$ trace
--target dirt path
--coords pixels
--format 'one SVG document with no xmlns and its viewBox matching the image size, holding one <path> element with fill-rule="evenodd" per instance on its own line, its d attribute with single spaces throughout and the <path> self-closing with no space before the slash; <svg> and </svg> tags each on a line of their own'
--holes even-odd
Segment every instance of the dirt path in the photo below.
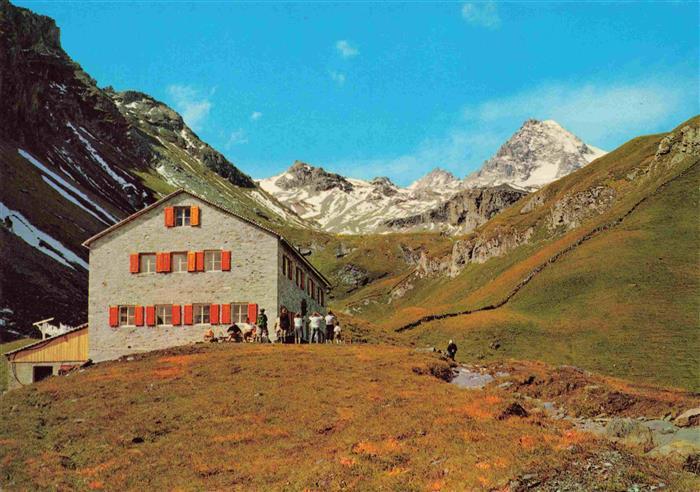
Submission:
<svg viewBox="0 0 700 492">
<path fill-rule="evenodd" d="M 552 256 L 546 261 L 531 271 L 511 290 L 507 296 L 496 303 L 473 309 L 425 316 L 415 321 L 396 328 L 394 332 L 402 332 L 413 329 L 425 323 L 437 320 L 469 315 L 474 313 L 498 309 L 506 304 L 524 287 L 529 283 L 542 271 L 548 266 L 556 262 L 563 256 L 579 247 L 580 245 L 604 232 L 614 228 L 619 225 L 645 202 L 659 193 L 674 181 L 687 175 L 698 163 L 697 161 L 680 173 L 660 185 L 651 193 L 647 195 L 634 204 L 629 210 L 619 217 L 596 227 L 573 243 Z"/>
</svg>

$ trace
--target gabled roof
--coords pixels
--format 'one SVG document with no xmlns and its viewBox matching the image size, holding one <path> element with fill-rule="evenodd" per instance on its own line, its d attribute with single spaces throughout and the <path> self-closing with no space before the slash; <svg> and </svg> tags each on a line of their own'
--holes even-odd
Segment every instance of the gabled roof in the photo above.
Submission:
<svg viewBox="0 0 700 492">
<path fill-rule="evenodd" d="M 83 330 L 88 328 L 88 323 L 83 324 L 78 326 L 66 331 L 66 332 L 32 343 L 11 351 L 7 352 L 3 355 L 9 359 L 11 355 L 17 354 L 27 350 L 34 349 L 59 341 L 64 336 L 68 334 Z"/>
<path fill-rule="evenodd" d="M 233 216 L 270 234 L 278 239 L 297 255 L 298 258 L 307 266 L 330 288 L 331 284 L 328 279 L 285 238 L 277 232 L 262 225 L 252 220 L 211 201 L 187 190 L 180 188 L 148 206 L 140 210 L 89 238 L 82 243 L 83 246 L 89 249 L 90 245 L 96 240 L 108 235 L 115 230 L 154 209 L 181 194 L 186 194 L 211 206 L 229 215 Z"/>
</svg>

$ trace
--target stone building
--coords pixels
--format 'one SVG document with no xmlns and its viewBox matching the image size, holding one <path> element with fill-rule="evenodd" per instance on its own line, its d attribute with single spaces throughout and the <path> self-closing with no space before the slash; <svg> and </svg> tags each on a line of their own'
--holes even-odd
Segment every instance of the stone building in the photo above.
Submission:
<svg viewBox="0 0 700 492">
<path fill-rule="evenodd" d="M 94 361 L 113 359 L 125 354 L 153 350 L 202 340 L 205 332 L 212 327 L 215 333 L 223 333 L 231 323 L 256 320 L 260 309 L 265 309 L 271 331 L 282 305 L 292 312 L 325 312 L 325 298 L 330 285 L 323 275 L 283 237 L 271 230 L 184 190 L 178 190 L 85 241 L 83 245 L 90 249 L 88 324 L 90 328 L 89 356 Z"/>
</svg>

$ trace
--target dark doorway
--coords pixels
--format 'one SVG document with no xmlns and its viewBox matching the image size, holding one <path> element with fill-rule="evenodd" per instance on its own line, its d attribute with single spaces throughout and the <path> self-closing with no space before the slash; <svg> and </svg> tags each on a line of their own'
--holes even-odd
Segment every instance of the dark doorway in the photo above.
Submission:
<svg viewBox="0 0 700 492">
<path fill-rule="evenodd" d="M 33 382 L 37 382 L 47 378 L 53 375 L 53 366 L 33 366 Z"/>
<path fill-rule="evenodd" d="M 301 304 L 301 312 L 302 316 L 306 316 L 307 312 L 307 303 L 306 299 L 302 299 Z"/>
</svg>

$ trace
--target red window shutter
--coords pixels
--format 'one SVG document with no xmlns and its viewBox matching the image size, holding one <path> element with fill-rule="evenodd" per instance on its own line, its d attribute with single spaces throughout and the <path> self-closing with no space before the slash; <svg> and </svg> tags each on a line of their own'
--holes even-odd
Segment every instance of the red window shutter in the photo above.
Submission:
<svg viewBox="0 0 700 492">
<path fill-rule="evenodd" d="M 231 251 L 222 251 L 221 258 L 221 265 L 222 271 L 230 271 L 231 269 Z"/>
<path fill-rule="evenodd" d="M 133 253 L 135 254 L 130 254 L 130 273 L 139 273 L 139 254 L 137 253 Z"/>
<path fill-rule="evenodd" d="M 252 304 L 248 304 L 248 316 L 249 322 L 253 324 L 257 322 L 258 310 L 258 304 L 254 304 L 250 303 Z"/>
<path fill-rule="evenodd" d="M 158 273 L 162 272 L 162 254 L 157 252 L 156 255 L 156 272 Z"/>
<path fill-rule="evenodd" d="M 138 326 L 143 326 L 144 324 L 144 310 L 143 306 L 136 306 L 135 309 L 135 325 Z"/>
<path fill-rule="evenodd" d="M 193 226 L 199 226 L 200 224 L 200 210 L 198 206 L 191 206 L 190 209 L 190 225 Z"/>
<path fill-rule="evenodd" d="M 187 253 L 188 257 L 187 258 L 187 268 L 188 272 L 195 272 L 196 270 L 196 252 L 192 251 L 191 251 Z"/>
<path fill-rule="evenodd" d="M 224 324 L 230 324 L 231 322 L 231 305 L 229 304 L 222 304 L 221 307 L 221 323 Z"/>
<path fill-rule="evenodd" d="M 155 306 L 146 306 L 146 324 L 149 326 L 154 326 L 155 324 Z"/>
<path fill-rule="evenodd" d="M 119 310 L 118 306 L 110 306 L 109 309 L 109 326 L 112 327 L 117 327 L 119 323 Z"/>
<path fill-rule="evenodd" d="M 171 253 L 169 252 L 166 252 L 162 253 L 162 272 L 167 273 L 171 272 L 171 267 L 172 269 L 171 262 Z"/>
<path fill-rule="evenodd" d="M 174 207 L 166 207 L 165 210 L 165 226 L 168 227 L 174 227 L 175 225 L 175 220 Z"/>
<path fill-rule="evenodd" d="M 193 305 L 185 305 L 184 308 L 184 324 L 187 325 L 192 325 L 193 323 Z"/>
<path fill-rule="evenodd" d="M 219 304 L 211 304 L 210 307 L 210 324 L 219 324 Z"/>
<path fill-rule="evenodd" d="M 174 326 L 181 325 L 181 309 L 180 305 L 172 305 L 172 323 Z"/>
<path fill-rule="evenodd" d="M 204 253 L 203 251 L 199 251 L 197 252 L 196 253 L 196 271 L 201 272 L 205 271 L 204 270 Z"/>
</svg>

